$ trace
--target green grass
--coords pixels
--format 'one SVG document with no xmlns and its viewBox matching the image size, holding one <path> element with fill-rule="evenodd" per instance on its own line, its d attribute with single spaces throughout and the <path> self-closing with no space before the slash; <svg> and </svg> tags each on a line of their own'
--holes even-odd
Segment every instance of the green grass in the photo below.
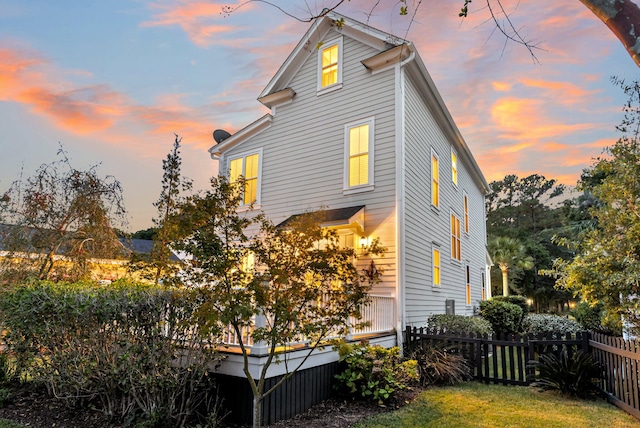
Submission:
<svg viewBox="0 0 640 428">
<path fill-rule="evenodd" d="M 461 427 L 524 427 L 529 428 L 604 427 L 609 428 L 640 427 L 640 421 L 603 400 L 586 401 L 566 398 L 551 392 L 542 393 L 530 387 L 487 385 L 474 382 L 468 382 L 455 387 L 433 388 L 421 393 L 414 402 L 395 412 L 379 415 L 355 426 L 355 428 L 387 428 L 391 427 L 416 428 L 436 427 L 440 428 Z"/>
<path fill-rule="evenodd" d="M 0 428 L 25 428 L 25 426 L 20 424 L 19 423 L 4 419 L 0 419 Z"/>
</svg>

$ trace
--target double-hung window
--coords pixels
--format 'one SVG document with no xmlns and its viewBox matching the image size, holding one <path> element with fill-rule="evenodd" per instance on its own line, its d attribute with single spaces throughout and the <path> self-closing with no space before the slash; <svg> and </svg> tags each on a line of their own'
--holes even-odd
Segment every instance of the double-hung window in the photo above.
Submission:
<svg viewBox="0 0 640 428">
<path fill-rule="evenodd" d="M 321 93 L 329 90 L 338 89 L 342 86 L 342 73 L 343 39 L 340 37 L 323 44 L 318 51 L 318 78 L 317 91 Z"/>
<path fill-rule="evenodd" d="M 460 220 L 452 211 L 451 216 L 451 258 L 460 262 L 461 258 L 461 241 Z"/>
<path fill-rule="evenodd" d="M 469 202 L 468 195 L 465 193 L 463 196 L 463 200 L 464 220 L 464 229 L 465 233 L 469 234 Z"/>
<path fill-rule="evenodd" d="M 373 169 L 374 163 L 373 154 L 374 122 L 373 117 L 365 120 L 348 124 L 345 127 L 345 171 L 344 190 L 349 193 L 357 191 L 373 190 Z"/>
<path fill-rule="evenodd" d="M 432 247 L 432 283 L 433 287 L 441 287 L 441 266 L 440 251 L 437 247 Z"/>
<path fill-rule="evenodd" d="M 465 302 L 466 300 L 466 305 L 471 305 L 471 293 L 470 272 L 470 267 L 468 264 L 466 267 L 466 297 Z"/>
<path fill-rule="evenodd" d="M 235 184 L 242 176 L 245 181 L 243 191 L 243 204 L 247 205 L 259 203 L 260 197 L 260 152 L 243 155 L 238 157 L 231 158 L 229 162 L 229 181 Z"/>
<path fill-rule="evenodd" d="M 452 182 L 456 187 L 458 184 L 458 158 L 456 153 L 452 148 L 451 153 L 451 158 L 452 178 Z"/>
<path fill-rule="evenodd" d="M 432 151 L 431 154 L 431 204 L 435 207 L 439 207 L 439 159 L 436 153 Z"/>
</svg>

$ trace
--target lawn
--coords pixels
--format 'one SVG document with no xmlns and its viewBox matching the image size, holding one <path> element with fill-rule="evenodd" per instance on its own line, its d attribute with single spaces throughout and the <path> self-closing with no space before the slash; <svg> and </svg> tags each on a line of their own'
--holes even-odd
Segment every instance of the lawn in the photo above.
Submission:
<svg viewBox="0 0 640 428">
<path fill-rule="evenodd" d="M 356 425 L 355 428 L 381 428 L 398 427 L 413 428 L 436 427 L 440 428 L 455 427 L 525 427 L 529 428 L 542 427 L 546 428 L 587 427 L 605 427 L 609 428 L 640 427 L 640 421 L 603 400 L 579 400 L 567 398 L 551 392 L 540 392 L 530 387 L 487 385 L 474 382 L 468 382 L 455 387 L 432 388 L 424 392 L 413 402 L 399 411 L 378 415 Z"/>
</svg>

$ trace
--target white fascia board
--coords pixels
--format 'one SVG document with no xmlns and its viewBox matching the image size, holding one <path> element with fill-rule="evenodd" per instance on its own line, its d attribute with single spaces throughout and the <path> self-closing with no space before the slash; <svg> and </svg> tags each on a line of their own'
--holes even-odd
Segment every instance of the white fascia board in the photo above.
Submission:
<svg viewBox="0 0 640 428">
<path fill-rule="evenodd" d="M 470 167 L 470 173 L 476 183 L 485 194 L 489 194 L 489 186 L 484 176 L 467 145 L 437 89 L 424 64 L 418 53 L 416 52 L 415 58 L 407 64 L 409 72 L 413 76 L 420 91 L 424 98 L 430 106 L 435 107 L 432 111 L 436 120 L 440 123 L 448 138 L 454 147 L 458 148 L 457 152 L 465 161 Z"/>
<path fill-rule="evenodd" d="M 321 19 L 316 20 L 305 34 L 267 85 L 260 94 L 258 99 L 262 98 L 287 86 L 291 80 L 302 66 L 309 55 L 313 53 L 316 48 L 317 43 L 328 33 L 331 28 L 333 21 L 325 16 Z"/>
<path fill-rule="evenodd" d="M 308 57 L 317 50 L 317 45 L 333 27 L 337 31 L 381 51 L 385 51 L 392 47 L 403 44 L 405 40 L 391 34 L 378 30 L 334 12 L 330 12 L 321 18 L 315 20 L 314 22 L 258 97 L 259 100 L 264 97 L 287 87 L 292 79 L 302 66 Z M 344 20 L 344 25 L 339 28 L 335 25 L 335 21 Z"/>
<path fill-rule="evenodd" d="M 273 118 L 272 114 L 267 114 L 246 127 L 237 132 L 220 143 L 210 148 L 209 152 L 212 158 L 219 158 L 222 153 L 240 144 L 249 138 L 252 137 L 269 128 L 272 122 Z"/>
</svg>

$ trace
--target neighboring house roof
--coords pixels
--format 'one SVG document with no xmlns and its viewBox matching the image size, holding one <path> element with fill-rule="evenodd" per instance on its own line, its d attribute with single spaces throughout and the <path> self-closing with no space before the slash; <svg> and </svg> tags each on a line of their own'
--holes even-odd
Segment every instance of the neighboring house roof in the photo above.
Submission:
<svg viewBox="0 0 640 428">
<path fill-rule="evenodd" d="M 332 28 L 336 28 L 336 22 L 343 22 L 338 30 L 346 36 L 351 37 L 377 49 L 380 53 L 362 61 L 363 65 L 374 72 L 393 66 L 398 63 L 407 68 L 408 72 L 416 81 L 422 96 L 429 105 L 437 107 L 432 109 L 434 117 L 442 127 L 444 133 L 457 150 L 459 156 L 465 161 L 474 180 L 486 195 L 489 191 L 489 186 L 437 89 L 414 45 L 409 41 L 369 26 L 334 12 L 330 12 L 321 18 L 315 20 L 309 29 L 258 97 L 268 108 L 279 102 L 287 102 L 295 97 L 295 93 L 289 86 L 291 81 L 309 56 L 317 50 L 317 46 Z M 273 117 L 269 113 L 208 150 L 211 156 L 216 159 L 226 150 L 237 145 L 270 126 Z"/>
<path fill-rule="evenodd" d="M 356 206 L 334 209 L 317 211 L 322 215 L 321 227 L 344 226 L 354 224 L 358 224 L 360 228 L 364 228 L 363 220 L 364 218 L 364 212 L 365 204 Z M 276 226 L 278 228 L 286 228 L 296 219 L 305 214 L 304 213 L 292 215 Z"/>
</svg>

